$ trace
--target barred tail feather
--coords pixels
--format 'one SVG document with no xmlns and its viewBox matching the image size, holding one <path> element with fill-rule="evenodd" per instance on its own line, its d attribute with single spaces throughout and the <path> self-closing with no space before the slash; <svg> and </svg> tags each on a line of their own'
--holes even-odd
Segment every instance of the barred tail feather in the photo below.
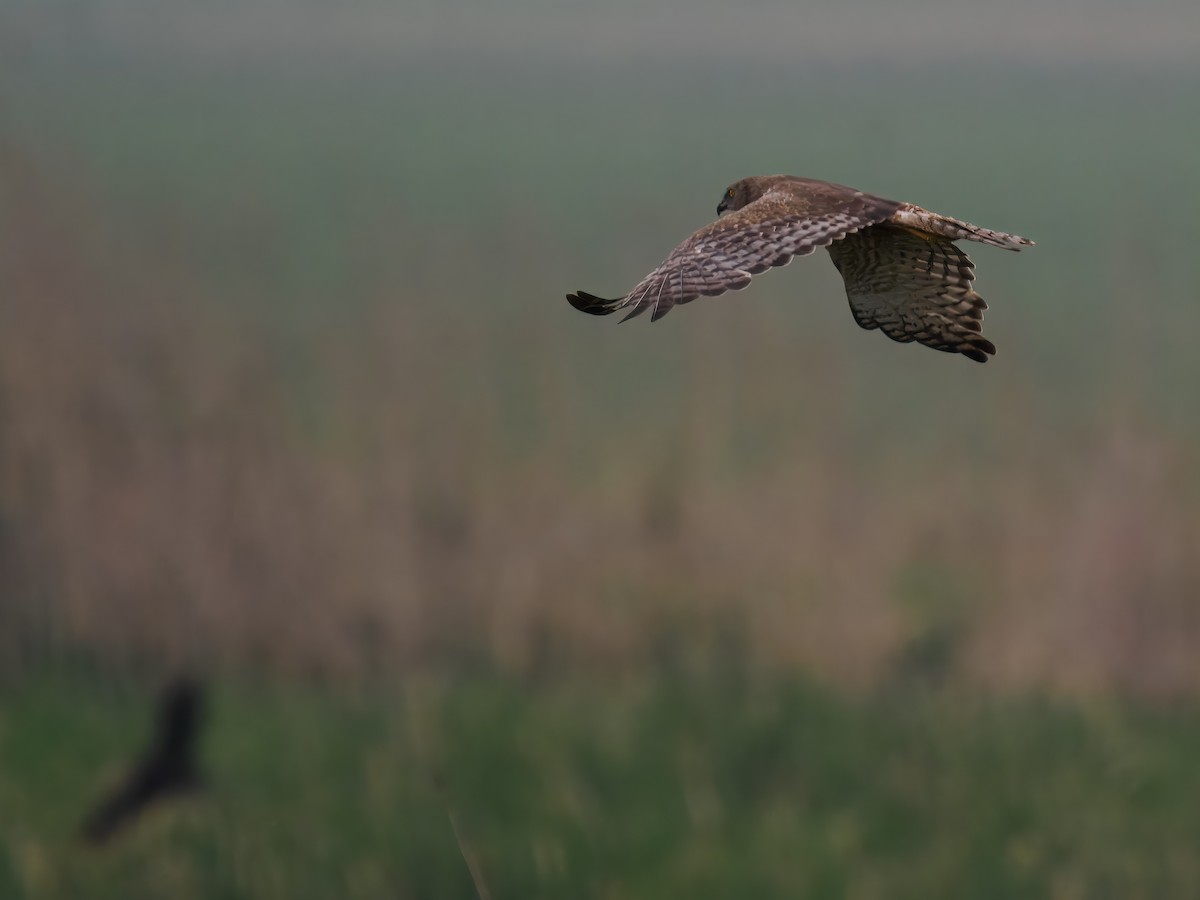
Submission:
<svg viewBox="0 0 1200 900">
<path fill-rule="evenodd" d="M 904 204 L 894 215 L 892 221 L 899 225 L 916 231 L 945 237 L 954 240 L 969 240 L 1013 251 L 1020 251 L 1023 247 L 1035 245 L 1033 241 L 1020 236 L 983 228 L 964 221 L 941 215 L 910 204 Z"/>
</svg>

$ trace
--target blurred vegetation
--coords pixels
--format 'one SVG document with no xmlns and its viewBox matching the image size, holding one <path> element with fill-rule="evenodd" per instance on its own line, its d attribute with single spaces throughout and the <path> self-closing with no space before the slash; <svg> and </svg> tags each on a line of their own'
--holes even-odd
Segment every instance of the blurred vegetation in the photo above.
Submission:
<svg viewBox="0 0 1200 900">
<path fill-rule="evenodd" d="M 1181 897 L 1200 894 L 1196 699 L 1200 681 L 1200 420 L 1196 417 L 1200 96 L 1195 3 L 1017 3 L 986 9 L 938 0 L 890 4 L 584 6 L 352 3 L 199 7 L 126 0 L 11 2 L 0 5 L 0 897 L 475 897 L 464 854 L 475 856 L 494 896 Z M 597 321 L 569 309 L 566 291 L 621 292 L 710 216 L 729 181 L 767 171 L 828 178 L 1037 240 L 1021 255 L 972 248 L 998 357 L 984 367 L 859 331 L 824 253 L 762 279 L 750 293 L 695 304 L 657 324 Z M 210 797 L 154 814 L 99 854 L 75 846 L 81 815 L 140 746 L 151 685 L 181 668 L 214 678 Z"/>
<path fill-rule="evenodd" d="M 937 103 L 902 103 L 936 74 L 913 64 L 861 70 L 742 60 L 559 64 L 554 57 L 341 61 L 243 56 L 224 66 L 195 55 L 174 66 L 135 53 L 100 52 L 11 63 L 0 177 L 6 324 L 0 336 L 0 517 L 10 660 L 81 651 L 349 674 L 473 660 L 516 673 L 564 663 L 608 671 L 641 664 L 690 624 L 738 619 L 755 660 L 864 685 L 932 652 L 947 674 L 991 684 L 1175 694 L 1198 685 L 1200 447 L 1192 386 L 1200 380 L 1200 357 L 1191 352 L 1200 264 L 1190 248 L 1200 177 L 1195 70 L 1026 65 L 1001 77 L 993 62 L 938 84 Z M 830 177 L 1036 238 L 1040 245 L 1020 255 L 974 250 L 999 358 L 986 367 L 887 341 L 853 326 L 836 273 L 821 254 L 760 281 L 753 292 L 691 307 L 650 328 L 574 316 L 561 297 L 569 289 L 620 291 L 711 213 L 723 184 L 747 172 L 783 170 Z"/>
<path fill-rule="evenodd" d="M 944 894 L 997 898 L 1194 896 L 1200 889 L 1200 861 L 1197 857 L 1200 719 L 1194 706 L 1150 712 L 1110 703 L 1067 706 L 1030 700 L 978 701 L 954 694 L 892 693 L 849 700 L 797 679 L 756 680 L 728 670 L 642 680 L 634 689 L 591 683 L 518 683 L 507 679 L 415 680 L 398 689 L 335 694 L 313 687 L 224 684 L 213 700 L 220 712 L 202 748 L 214 785 L 209 795 L 150 812 L 110 847 L 80 848 L 74 831 L 91 797 L 111 783 L 115 758 L 136 752 L 145 733 L 146 692 L 81 686 L 79 680 L 50 677 L 0 692 L 5 738 L 0 743 L 0 889 L 10 898 L 102 897 L 476 898 L 463 853 L 471 854 L 492 897 L 925 897 Z"/>
</svg>

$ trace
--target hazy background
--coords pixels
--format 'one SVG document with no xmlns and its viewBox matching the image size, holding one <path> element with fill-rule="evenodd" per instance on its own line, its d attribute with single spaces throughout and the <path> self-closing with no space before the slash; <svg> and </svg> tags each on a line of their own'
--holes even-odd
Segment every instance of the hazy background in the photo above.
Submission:
<svg viewBox="0 0 1200 900">
<path fill-rule="evenodd" d="M 1200 821 L 1186 803 L 1200 783 L 1200 356 L 1194 346 L 1200 319 L 1200 7 L 1193 2 L 793 3 L 220 3 L 0 0 L 0 894 L 92 896 L 477 896 L 464 856 L 475 853 L 496 897 L 821 896 L 1135 897 L 1200 894 Z M 696 303 L 658 323 L 597 320 L 569 309 L 568 290 L 618 296 L 709 219 L 728 182 L 771 171 L 835 180 L 1038 241 L 1021 255 L 971 246 L 998 356 L 985 366 L 860 331 L 824 252 L 761 279 L 750 292 Z M 208 755 L 223 793 L 96 856 L 72 847 L 76 820 L 140 747 L 155 689 L 176 671 L 198 672 L 215 690 Z M 475 837 L 473 851 L 456 842 L 446 809 Z"/>
</svg>

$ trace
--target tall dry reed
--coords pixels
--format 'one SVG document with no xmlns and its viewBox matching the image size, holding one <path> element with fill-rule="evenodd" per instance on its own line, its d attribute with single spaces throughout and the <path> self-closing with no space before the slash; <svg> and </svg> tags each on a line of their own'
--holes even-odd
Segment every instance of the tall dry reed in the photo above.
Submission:
<svg viewBox="0 0 1200 900">
<path fill-rule="evenodd" d="M 85 186 L 50 176 L 14 147 L 0 151 L 0 631 L 8 660 L 33 663 L 69 653 L 354 676 L 433 666 L 482 666 L 523 673 L 636 671 L 645 666 L 726 664 L 802 668 L 843 684 L 870 686 L 901 678 L 959 679 L 986 686 L 1175 694 L 1200 689 L 1200 481 L 1195 443 L 1133 413 L 1108 414 L 1066 433 L 1020 389 L 993 396 L 977 440 L 890 442 L 871 417 L 886 405 L 835 349 L 798 338 L 753 315 L 699 329 L 680 357 L 682 390 L 670 402 L 599 416 L 588 380 L 557 325 L 526 309 L 508 326 L 392 302 L 410 286 L 380 284 L 365 325 L 285 350 L 265 323 L 208 301 L 183 256 L 110 246 Z"/>
</svg>

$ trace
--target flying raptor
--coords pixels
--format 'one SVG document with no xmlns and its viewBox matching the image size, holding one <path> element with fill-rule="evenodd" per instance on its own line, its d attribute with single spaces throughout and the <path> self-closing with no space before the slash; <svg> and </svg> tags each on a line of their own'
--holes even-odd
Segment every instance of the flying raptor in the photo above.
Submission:
<svg viewBox="0 0 1200 900">
<path fill-rule="evenodd" d="M 877 329 L 898 342 L 917 342 L 945 352 L 959 353 L 982 364 L 996 349 L 981 333 L 986 302 L 973 289 L 974 265 L 954 241 L 965 239 L 1015 251 L 1034 242 L 1019 236 L 985 229 L 902 202 L 885 199 L 838 184 L 786 175 L 746 177 L 727 188 L 717 208 L 718 219 L 694 233 L 671 253 L 666 260 L 625 295 L 610 301 L 581 291 L 566 296 L 574 308 L 599 316 L 627 309 L 626 320 L 649 310 L 656 321 L 678 304 L 747 287 L 754 276 L 825 246 L 844 280 L 852 314 L 863 329 Z"/>
</svg>

